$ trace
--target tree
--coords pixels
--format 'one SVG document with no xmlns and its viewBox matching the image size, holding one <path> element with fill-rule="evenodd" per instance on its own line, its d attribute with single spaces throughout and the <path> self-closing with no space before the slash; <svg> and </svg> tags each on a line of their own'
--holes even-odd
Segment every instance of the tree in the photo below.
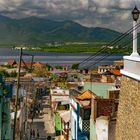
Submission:
<svg viewBox="0 0 140 140">
<path fill-rule="evenodd" d="M 9 77 L 10 76 L 9 73 L 4 70 L 0 70 L 0 74 L 5 77 Z"/>
<path fill-rule="evenodd" d="M 62 69 L 62 66 L 58 66 L 60 65 L 54 67 L 57 69 Z"/>
<path fill-rule="evenodd" d="M 12 71 L 14 72 L 10 73 L 10 77 L 17 77 L 17 72 L 16 71 Z"/>
<path fill-rule="evenodd" d="M 34 67 L 33 73 L 37 76 L 40 77 L 47 77 L 48 72 L 48 68 L 47 67 L 42 65 L 43 66 L 38 66 Z"/>
<path fill-rule="evenodd" d="M 73 64 L 71 68 L 74 69 L 76 69 L 77 70 L 79 66 L 79 63 L 75 63 L 77 64 Z"/>
</svg>

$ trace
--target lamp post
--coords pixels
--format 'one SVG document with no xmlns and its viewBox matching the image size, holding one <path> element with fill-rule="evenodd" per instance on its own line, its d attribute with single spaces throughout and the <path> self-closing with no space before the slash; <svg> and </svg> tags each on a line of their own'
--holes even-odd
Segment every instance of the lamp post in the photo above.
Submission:
<svg viewBox="0 0 140 140">
<path fill-rule="evenodd" d="M 140 11 L 138 10 L 136 6 L 135 7 L 132 12 L 133 20 L 133 51 L 131 55 L 132 56 L 136 57 L 140 55 L 138 53 L 137 50 L 137 19 L 138 21 Z"/>
</svg>

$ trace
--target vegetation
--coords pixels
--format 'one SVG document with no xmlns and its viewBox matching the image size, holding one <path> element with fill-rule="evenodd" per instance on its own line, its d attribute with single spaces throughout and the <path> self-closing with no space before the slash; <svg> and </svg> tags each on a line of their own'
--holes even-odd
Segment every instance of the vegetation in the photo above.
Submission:
<svg viewBox="0 0 140 140">
<path fill-rule="evenodd" d="M 0 75 L 4 76 L 5 77 L 17 77 L 17 73 L 15 71 L 10 73 L 9 73 L 4 70 L 0 70 Z"/>
<path fill-rule="evenodd" d="M 100 50 L 101 48 L 105 43 L 93 42 L 86 42 L 84 45 L 84 43 L 82 44 L 81 42 L 81 44 L 77 42 L 78 43 L 72 43 L 66 44 L 55 46 L 50 46 L 52 47 L 46 46 L 34 47 L 28 48 L 26 49 L 32 51 L 36 51 L 51 52 L 95 52 Z"/>
<path fill-rule="evenodd" d="M 36 51 L 57 52 L 97 52 L 104 46 L 109 46 L 106 44 L 114 44 L 113 47 L 114 47 L 118 46 L 119 48 L 115 50 L 115 52 L 120 53 L 128 53 L 129 49 L 132 45 L 132 37 L 131 33 L 127 36 L 121 41 L 113 43 L 113 40 L 123 34 L 109 29 L 96 27 L 97 28 L 88 28 L 81 25 L 72 21 L 64 21 L 60 22 L 43 19 L 34 17 L 30 17 L 18 20 L 9 18 L 4 16 L 0 16 L 0 24 L 4 26 L 0 26 L 0 47 L 11 47 L 16 48 L 17 46 L 19 47 L 23 47 L 29 50 Z M 113 51 L 109 49 L 102 52 L 107 52 Z M 138 40 L 138 44 L 140 44 L 140 40 Z M 139 32 L 138 36 L 138 38 L 140 34 Z"/>
<path fill-rule="evenodd" d="M 58 69 L 62 70 L 62 66 L 57 65 L 57 66 L 54 67 L 57 69 Z"/>
<path fill-rule="evenodd" d="M 8 71 L 7 73 L 5 70 L 0 70 L 0 75 L 4 76 L 5 77 L 9 77 Z"/>
<path fill-rule="evenodd" d="M 82 44 L 78 44 L 72 45 L 74 44 L 65 45 L 54 47 L 55 46 L 49 47 L 38 47 L 35 49 L 34 47 L 32 48 L 27 49 L 31 51 L 36 51 L 51 52 L 59 52 L 68 53 L 66 52 L 70 53 L 83 52 L 96 52 L 94 53 L 101 51 L 99 50 L 103 50 L 100 52 L 105 53 L 120 53 L 125 54 L 123 53 L 127 54 L 131 52 L 132 51 L 131 46 L 133 45 L 129 44 L 128 46 L 124 46 L 124 48 L 122 45 L 118 46 L 114 46 L 113 48 L 113 46 L 107 47 L 107 44 L 105 43 L 101 43 L 97 42 L 95 43 L 91 42 L 93 43 Z"/>
<path fill-rule="evenodd" d="M 10 65 L 6 64 L 8 65 L 0 65 L 2 66 L 9 69 L 12 68 L 16 68 L 14 66 Z"/>
<path fill-rule="evenodd" d="M 42 66 L 44 65 L 40 66 L 35 66 L 33 70 L 33 72 L 36 76 L 41 77 L 47 77 L 48 75 L 48 70 L 47 66 Z"/>
<path fill-rule="evenodd" d="M 75 64 L 73 64 L 71 68 L 74 69 L 76 69 L 77 70 L 79 66 L 79 63 Z"/>
<path fill-rule="evenodd" d="M 0 36 L 0 44 L 14 46 L 16 46 L 20 44 L 33 45 L 41 45 L 53 43 L 58 42 L 62 44 L 64 42 L 80 42 L 78 41 L 87 42 L 92 42 L 90 41 L 97 42 L 106 42 L 111 40 L 117 37 L 123 33 L 121 33 L 108 29 L 102 28 L 96 27 L 98 28 L 91 28 L 85 27 L 79 24 L 72 21 L 63 21 L 59 22 L 35 17 L 30 17 L 18 20 L 9 18 L 4 16 L 0 16 L 0 24 L 3 26 L 0 26 L 0 31 L 1 29 Z"/>
</svg>

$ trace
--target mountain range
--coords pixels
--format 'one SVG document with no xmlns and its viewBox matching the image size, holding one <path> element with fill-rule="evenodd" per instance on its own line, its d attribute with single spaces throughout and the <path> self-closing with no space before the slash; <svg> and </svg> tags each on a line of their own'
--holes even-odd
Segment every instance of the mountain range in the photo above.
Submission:
<svg viewBox="0 0 140 140">
<path fill-rule="evenodd" d="M 82 42 L 107 42 L 121 35 L 122 33 L 112 30 L 104 28 L 97 27 L 95 28 L 89 28 L 72 21 L 54 21 L 46 19 L 34 17 L 29 17 L 21 19 L 14 19 L 0 15 L 0 44 L 23 44 L 21 43 L 29 44 L 46 44 L 46 43 L 51 41 L 68 42 L 75 42 L 73 41 Z"/>
</svg>

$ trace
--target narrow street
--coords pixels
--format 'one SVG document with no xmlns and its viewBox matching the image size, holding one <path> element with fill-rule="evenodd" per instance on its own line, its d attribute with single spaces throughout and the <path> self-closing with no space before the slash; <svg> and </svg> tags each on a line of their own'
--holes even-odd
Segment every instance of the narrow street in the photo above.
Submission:
<svg viewBox="0 0 140 140">
<path fill-rule="evenodd" d="M 35 130 L 35 138 L 31 138 L 31 140 L 46 140 L 48 136 L 51 136 L 51 140 L 55 139 L 55 130 L 53 120 L 52 121 L 50 106 L 49 101 L 49 99 L 50 101 L 49 96 L 43 96 L 42 98 L 42 102 L 41 104 L 42 108 L 39 115 L 37 116 L 33 119 L 33 124 L 31 119 L 28 120 L 28 122 L 29 126 L 30 124 L 30 129 Z M 28 130 L 28 139 L 30 139 L 30 130 Z M 40 135 L 38 139 L 37 137 L 37 128 L 39 132 L 39 136 Z"/>
</svg>

